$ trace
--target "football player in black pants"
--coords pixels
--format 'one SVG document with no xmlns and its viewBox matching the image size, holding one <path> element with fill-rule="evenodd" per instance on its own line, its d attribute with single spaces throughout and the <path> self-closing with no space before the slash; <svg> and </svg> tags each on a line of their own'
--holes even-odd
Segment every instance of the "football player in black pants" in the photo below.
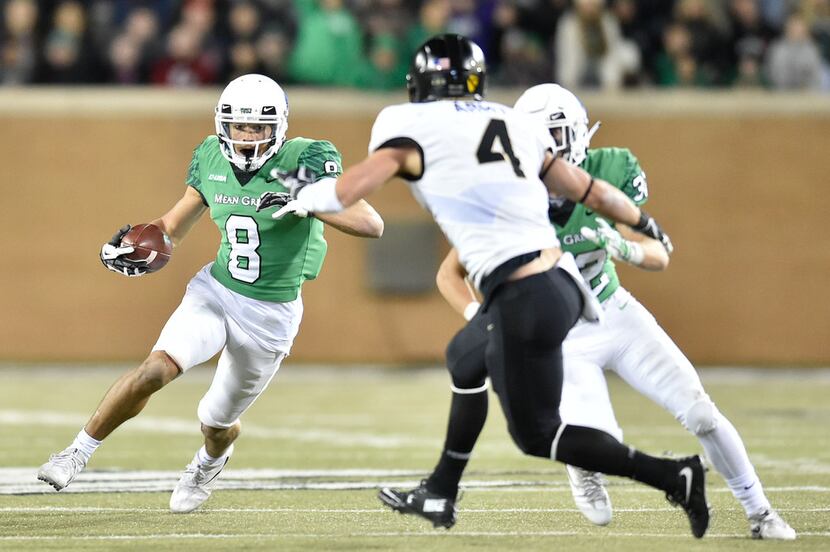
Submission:
<svg viewBox="0 0 830 552">
<path fill-rule="evenodd" d="M 447 34 L 430 39 L 415 53 L 407 79 L 411 103 L 386 107 L 378 116 L 372 130 L 368 157 L 338 177 L 313 182 L 300 171 L 283 179 L 295 199 L 280 209 L 274 217 L 338 211 L 379 188 L 396 176 L 409 180 L 413 193 L 428 209 L 459 254 L 460 261 L 486 299 L 482 310 L 488 315 L 487 369 L 507 419 L 511 435 L 522 452 L 599 472 L 628 477 L 665 491 L 685 509 L 696 537 L 701 537 L 708 527 L 709 513 L 705 495 L 703 467 L 698 456 L 677 460 L 652 457 L 624 445 L 603 431 L 561 423 L 558 411 L 562 381 L 561 342 L 580 315 L 596 320 L 602 310 L 583 282 L 571 255 L 563 255 L 548 217 L 548 194 L 563 196 L 661 241 L 668 239 L 653 219 L 641 212 L 620 190 L 553 155 L 555 144 L 546 127 L 528 115 L 483 99 L 486 72 L 483 54 L 476 44 L 462 36 Z M 443 495 L 424 486 L 410 493 L 382 492 L 381 499 L 394 509 L 431 518 L 454 510 L 454 495 Z"/>
</svg>

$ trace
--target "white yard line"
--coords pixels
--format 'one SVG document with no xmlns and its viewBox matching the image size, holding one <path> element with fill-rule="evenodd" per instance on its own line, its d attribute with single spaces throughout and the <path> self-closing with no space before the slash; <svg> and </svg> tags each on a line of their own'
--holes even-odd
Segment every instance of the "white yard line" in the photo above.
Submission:
<svg viewBox="0 0 830 552">
<path fill-rule="evenodd" d="M 422 472 L 418 470 L 372 470 L 368 469 L 326 470 L 247 470 L 227 470 L 215 485 L 218 490 L 267 490 L 278 491 L 301 490 L 373 490 L 382 487 L 407 488 L 417 486 Z M 179 471 L 102 471 L 90 470 L 80 474 L 70 487 L 60 494 L 101 493 L 171 492 L 180 475 Z M 570 487 L 564 479 L 539 480 L 539 476 L 550 475 L 543 472 L 522 472 L 514 473 L 502 471 L 485 472 L 479 471 L 474 477 L 464 481 L 462 488 L 466 490 L 520 493 L 570 493 Z M 0 495 L 55 494 L 51 487 L 37 480 L 35 467 L 16 467 L 12 468 L 0 468 Z M 791 492 L 829 493 L 830 486 L 783 486 L 764 488 L 768 493 Z M 652 488 L 622 482 L 608 486 L 612 493 L 655 493 Z M 710 486 L 708 493 L 730 493 L 729 488 Z M 494 479 L 480 479 L 489 475 Z"/>
<path fill-rule="evenodd" d="M 122 512 L 127 513 L 169 513 L 169 508 L 98 507 L 73 507 L 41 506 L 39 507 L 0 507 L 0 512 L 32 513 L 45 512 L 80 513 Z M 251 513 L 389 513 L 388 508 L 342 509 L 308 508 L 216 508 L 208 507 L 200 511 L 204 513 L 237 513 L 242 514 Z M 579 513 L 578 508 L 491 508 L 481 509 L 463 508 L 463 513 Z M 677 512 L 677 508 L 669 507 L 662 508 L 614 508 L 614 512 L 635 513 Z M 778 512 L 813 513 L 819 513 L 830 512 L 830 508 L 778 508 Z M 738 506 L 731 508 L 719 508 L 718 512 L 743 512 Z"/>
<path fill-rule="evenodd" d="M 323 429 L 306 426 L 301 429 L 265 427 L 253 424 L 245 424 L 245 438 L 266 439 L 283 439 L 301 442 L 312 442 L 345 447 L 366 447 L 382 449 L 401 447 L 435 447 L 438 441 L 434 439 L 420 439 L 402 435 L 380 435 L 350 431 Z M 80 428 L 88 421 L 88 415 L 55 411 L 31 410 L 0 410 L 0 425 L 64 427 Z M 145 416 L 130 420 L 119 430 L 123 432 L 138 431 L 147 433 L 181 435 L 195 435 L 199 433 L 199 423 L 196 418 L 190 419 Z"/>
<path fill-rule="evenodd" d="M 353 538 L 378 538 L 401 537 L 409 539 L 415 537 L 439 538 L 478 537 L 562 537 L 573 536 L 598 538 L 605 541 L 609 538 L 617 537 L 663 539 L 692 539 L 688 534 L 665 534 L 631 533 L 608 531 L 596 532 L 582 531 L 527 531 L 515 532 L 433 531 L 424 533 L 408 532 L 376 532 L 341 534 L 309 533 L 249 533 L 227 534 L 182 533 L 139 535 L 74 535 L 32 536 L 19 535 L 0 536 L 0 541 L 59 541 L 157 540 L 215 540 L 249 538 L 260 539 L 266 538 L 279 539 L 332 539 Z M 737 538 L 744 539 L 748 536 L 744 533 L 730 534 L 710 534 L 706 535 L 705 539 L 720 538 Z M 812 537 L 829 537 L 830 532 L 799 532 L 799 538 Z"/>
</svg>

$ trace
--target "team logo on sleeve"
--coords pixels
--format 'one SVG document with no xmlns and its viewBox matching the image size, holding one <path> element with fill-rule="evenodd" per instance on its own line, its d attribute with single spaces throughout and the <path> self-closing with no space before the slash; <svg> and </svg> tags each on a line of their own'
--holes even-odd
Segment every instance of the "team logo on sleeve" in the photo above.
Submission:
<svg viewBox="0 0 830 552">
<path fill-rule="evenodd" d="M 337 162 L 329 160 L 324 162 L 323 169 L 326 174 L 334 174 L 340 172 L 340 168 Z"/>
</svg>

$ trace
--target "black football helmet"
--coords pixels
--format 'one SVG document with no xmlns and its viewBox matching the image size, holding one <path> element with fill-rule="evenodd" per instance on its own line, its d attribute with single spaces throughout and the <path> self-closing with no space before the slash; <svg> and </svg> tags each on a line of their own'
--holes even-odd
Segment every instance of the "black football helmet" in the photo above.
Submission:
<svg viewBox="0 0 830 552">
<path fill-rule="evenodd" d="M 465 37 L 457 34 L 444 34 L 435 36 L 426 41 L 416 52 L 413 58 L 406 78 L 410 102 L 425 102 L 445 98 L 469 98 L 481 101 L 485 91 L 486 71 L 485 59 L 481 49 L 476 43 Z"/>
</svg>

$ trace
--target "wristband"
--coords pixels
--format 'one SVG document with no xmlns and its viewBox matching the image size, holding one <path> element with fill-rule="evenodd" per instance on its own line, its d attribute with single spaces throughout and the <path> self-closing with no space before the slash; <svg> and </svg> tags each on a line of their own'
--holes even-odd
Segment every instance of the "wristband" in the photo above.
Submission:
<svg viewBox="0 0 830 552">
<path fill-rule="evenodd" d="M 314 183 L 304 187 L 297 193 L 297 199 L 304 208 L 311 212 L 319 213 L 336 212 L 341 212 L 344 208 L 337 195 L 336 188 L 337 179 L 328 177 L 321 179 Z"/>
<path fill-rule="evenodd" d="M 636 231 L 641 232 L 645 230 L 649 225 L 649 224 L 652 219 L 646 212 L 641 210 L 639 220 L 637 224 L 631 227 Z"/>
<path fill-rule="evenodd" d="M 470 321 L 474 317 L 478 311 L 481 305 L 478 301 L 472 301 L 466 306 L 464 310 L 463 315 L 466 321 Z"/>
<path fill-rule="evenodd" d="M 578 203 L 583 204 L 588 197 L 591 191 L 594 184 L 595 180 L 592 176 L 589 183 L 589 184 L 584 194 L 578 202 Z"/>
<path fill-rule="evenodd" d="M 639 266 L 643 263 L 645 256 L 645 252 L 643 248 L 640 244 L 635 242 L 629 241 L 628 244 L 629 252 L 628 257 L 625 261 L 635 266 Z"/>
</svg>

